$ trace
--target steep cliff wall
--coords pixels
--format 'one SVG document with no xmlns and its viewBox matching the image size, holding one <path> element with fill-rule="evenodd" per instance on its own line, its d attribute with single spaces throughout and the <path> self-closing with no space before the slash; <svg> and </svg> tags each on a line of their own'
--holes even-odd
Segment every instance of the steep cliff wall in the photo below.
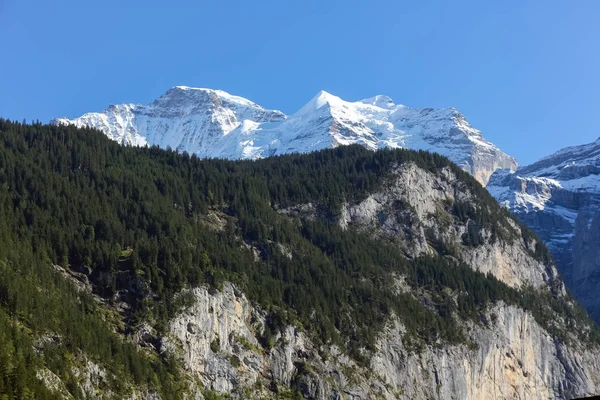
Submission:
<svg viewBox="0 0 600 400">
<path fill-rule="evenodd" d="M 419 351 L 407 348 L 403 338 L 403 326 L 396 318 L 389 321 L 377 342 L 377 350 L 367 365 L 359 365 L 334 346 L 315 346 L 305 333 L 292 326 L 283 329 L 270 350 L 263 350 L 258 343 L 264 321 L 264 311 L 252 306 L 245 296 L 229 283 L 221 290 L 211 293 L 205 288 L 192 289 L 194 302 L 169 323 L 169 336 L 164 338 L 164 349 L 178 356 L 189 375 L 200 380 L 205 387 L 220 393 L 231 393 L 237 398 L 260 398 L 264 396 L 286 395 L 291 390 L 313 399 L 363 399 L 376 398 L 437 399 L 526 398 L 530 399 L 567 398 L 596 394 L 600 388 L 600 352 L 566 344 L 554 338 L 537 324 L 532 316 L 519 308 L 498 304 L 486 311 L 487 319 L 479 324 L 469 324 L 469 335 L 473 344 L 438 348 L 427 347 Z"/>
</svg>

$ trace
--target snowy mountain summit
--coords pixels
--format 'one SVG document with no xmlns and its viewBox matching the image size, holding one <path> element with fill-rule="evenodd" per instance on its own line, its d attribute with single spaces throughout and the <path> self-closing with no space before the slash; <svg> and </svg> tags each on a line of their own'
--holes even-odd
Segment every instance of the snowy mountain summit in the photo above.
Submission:
<svg viewBox="0 0 600 400">
<path fill-rule="evenodd" d="M 475 176 L 484 186 L 496 169 L 516 169 L 517 161 L 486 140 L 455 108 L 437 109 L 415 109 L 395 104 L 391 98 L 381 95 L 354 102 L 348 102 L 324 91 L 320 92 L 297 112 L 288 116 L 277 110 L 268 110 L 246 99 L 217 90 L 176 86 L 148 105 L 131 104 L 112 105 L 102 112 L 88 113 L 76 119 L 59 118 L 51 122 L 58 124 L 73 124 L 79 127 L 88 126 L 101 130 L 109 137 L 124 144 L 169 146 L 180 151 L 195 153 L 200 157 L 210 157 L 234 159 L 253 159 L 294 152 L 306 152 L 357 143 L 373 150 L 386 147 L 429 150 L 444 155 Z"/>
</svg>

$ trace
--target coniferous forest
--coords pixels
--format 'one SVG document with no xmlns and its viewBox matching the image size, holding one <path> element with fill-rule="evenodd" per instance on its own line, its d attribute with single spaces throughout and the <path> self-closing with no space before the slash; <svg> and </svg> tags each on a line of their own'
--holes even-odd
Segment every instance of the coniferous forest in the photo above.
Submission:
<svg viewBox="0 0 600 400">
<path fill-rule="evenodd" d="M 531 255 L 545 262 L 551 262 L 547 249 L 526 228 L 518 237 L 510 216 L 475 180 L 441 155 L 404 150 L 369 151 L 359 146 L 342 147 L 304 155 L 289 155 L 253 161 L 200 160 L 196 156 L 155 147 L 139 148 L 120 146 L 96 130 L 36 123 L 23 124 L 0 119 L 0 399 L 46 399 L 59 398 L 37 378 L 38 371 L 46 369 L 57 375 L 77 398 L 76 376 L 70 371 L 80 352 L 107 368 L 121 379 L 104 383 L 117 393 L 126 394 L 131 386 L 148 388 L 166 399 L 179 398 L 185 390 L 178 365 L 169 356 L 142 349 L 124 338 L 146 322 L 163 333 L 169 320 L 187 301 L 179 294 L 184 288 L 206 285 L 218 291 L 225 282 L 232 282 L 268 313 L 268 322 L 260 344 L 269 349 L 278 331 L 289 324 L 307 328 L 316 342 L 338 344 L 359 362 L 366 363 L 380 328 L 393 312 L 406 326 L 405 340 L 417 351 L 424 347 L 467 342 L 468 337 L 456 320 L 467 319 L 480 324 L 483 309 L 498 301 L 528 309 L 542 326 L 564 341 L 568 336 L 552 323 L 558 314 L 568 326 L 590 325 L 590 330 L 581 330 L 581 340 L 599 342 L 600 335 L 583 310 L 566 298 L 528 288 L 514 289 L 455 260 L 441 247 L 438 255 L 409 259 L 391 242 L 374 239 L 364 232 L 341 228 L 335 221 L 343 204 L 358 202 L 382 186 L 393 168 L 409 162 L 434 173 L 448 167 L 477 195 L 479 207 L 457 202 L 449 206 L 452 217 L 490 230 L 495 240 L 532 242 Z M 405 276 L 408 284 L 434 295 L 436 307 L 427 306 L 411 293 L 399 293 L 391 285 L 393 273 Z M 277 210 L 309 203 L 315 205 L 319 218 L 305 219 L 287 216 Z M 222 229 L 211 229 L 205 218 L 212 213 L 226 221 Z M 63 271 L 88 281 L 90 290 L 83 290 L 65 277 Z M 464 236 L 463 246 L 482 245 L 477 232 Z M 281 244 L 295 254 L 290 259 L 278 249 Z M 125 312 L 114 311 L 119 302 L 128 305 Z M 256 261 L 254 249 L 261 255 Z"/>
</svg>

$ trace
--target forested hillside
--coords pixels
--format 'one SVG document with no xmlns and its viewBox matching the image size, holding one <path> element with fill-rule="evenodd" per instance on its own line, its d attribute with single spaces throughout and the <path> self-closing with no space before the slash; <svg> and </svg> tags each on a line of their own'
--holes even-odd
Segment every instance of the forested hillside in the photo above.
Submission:
<svg viewBox="0 0 600 400">
<path fill-rule="evenodd" d="M 169 150 L 120 146 L 93 129 L 0 121 L 0 392 L 1 398 L 59 398 L 56 389 L 51 390 L 38 379 L 42 369 L 55 374 L 74 398 L 83 397 L 74 369 L 88 359 L 111 372 L 102 383 L 105 392 L 122 399 L 134 392 L 159 394 L 164 400 L 183 396 L 190 387 L 177 361 L 156 346 L 140 347 L 127 338 L 147 323 L 160 334 L 166 332 L 168 321 L 190 300 L 178 295 L 184 289 L 205 284 L 218 291 L 225 282 L 232 282 L 267 314 L 267 323 L 260 335 L 261 347 L 269 350 L 281 329 L 290 324 L 304 330 L 317 343 L 338 345 L 360 364 L 367 365 L 382 327 L 392 314 L 398 316 L 407 329 L 403 339 L 415 353 L 426 347 L 472 342 L 461 321 L 481 324 L 483 312 L 499 301 L 529 311 L 540 325 L 558 339 L 598 343 L 600 335 L 581 308 L 552 288 L 512 287 L 490 275 L 481 273 L 464 263 L 447 243 L 430 243 L 436 253 L 412 258 L 390 241 L 376 239 L 366 231 L 343 228 L 337 221 L 343 205 L 358 203 L 385 185 L 387 177 L 398 167 L 409 163 L 436 174 L 449 169 L 476 198 L 477 205 L 457 201 L 443 205 L 450 219 L 471 226 L 459 246 L 476 247 L 484 243 L 483 231 L 491 233 L 490 241 L 523 242 L 533 258 L 551 264 L 546 248 L 528 231 L 517 224 L 473 178 L 440 155 L 402 150 L 369 151 L 359 146 L 341 147 L 305 155 L 288 155 L 256 161 L 203 160 Z M 304 204 L 314 205 L 316 218 L 291 217 L 280 210 Z M 395 276 L 403 276 L 413 292 L 397 291 Z M 223 223 L 216 229 L 210 222 L 216 215 Z M 412 206 L 398 204 L 409 212 Z"/>
</svg>

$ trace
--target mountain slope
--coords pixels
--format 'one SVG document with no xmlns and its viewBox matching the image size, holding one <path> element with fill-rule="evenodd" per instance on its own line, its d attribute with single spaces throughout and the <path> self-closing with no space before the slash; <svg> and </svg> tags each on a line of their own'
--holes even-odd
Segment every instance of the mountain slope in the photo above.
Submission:
<svg viewBox="0 0 600 400">
<path fill-rule="evenodd" d="M 515 169 L 517 165 L 515 160 L 484 139 L 480 132 L 472 127 L 456 109 L 412 109 L 395 103 L 385 95 L 354 102 L 347 102 L 322 90 L 296 113 L 288 117 L 278 111 L 267 110 L 250 101 L 219 90 L 203 89 L 176 86 L 148 106 L 128 104 L 111 106 L 103 112 L 86 114 L 73 120 L 62 118 L 54 120 L 55 124 L 73 124 L 79 127 L 88 126 L 102 130 L 112 139 L 124 144 L 169 146 L 174 149 L 196 154 L 203 158 L 253 159 L 296 152 L 302 153 L 349 144 L 360 144 L 372 150 L 385 147 L 419 149 L 437 152 L 448 157 L 484 184 L 495 170 L 501 168 Z"/>
<path fill-rule="evenodd" d="M 371 152 L 360 146 L 344 146 L 303 155 L 286 155 L 255 161 L 205 160 L 168 150 L 120 146 L 94 129 L 78 129 L 73 126 L 25 125 L 0 120 L 0 268 L 0 319 L 27 340 L 0 331 L 0 366 L 11 365 L 0 392 L 20 399 L 22 393 L 49 390 L 57 397 L 132 398 L 214 398 L 222 394 L 242 398 L 473 398 L 492 393 L 499 397 L 570 398 L 599 392 L 600 377 L 600 332 L 568 295 L 542 243 L 498 204 L 474 178 L 440 155 L 396 149 Z M 11 351 L 16 343 L 30 351 Z"/>
<path fill-rule="evenodd" d="M 563 149 L 528 166 L 521 167 L 513 174 L 500 171 L 494 175 L 488 186 L 490 193 L 517 215 L 538 233 L 552 251 L 568 286 L 596 319 L 600 320 L 600 301 L 597 295 L 597 291 L 600 284 L 600 263 L 598 242 L 600 244 L 600 139 L 592 143 Z"/>
</svg>

